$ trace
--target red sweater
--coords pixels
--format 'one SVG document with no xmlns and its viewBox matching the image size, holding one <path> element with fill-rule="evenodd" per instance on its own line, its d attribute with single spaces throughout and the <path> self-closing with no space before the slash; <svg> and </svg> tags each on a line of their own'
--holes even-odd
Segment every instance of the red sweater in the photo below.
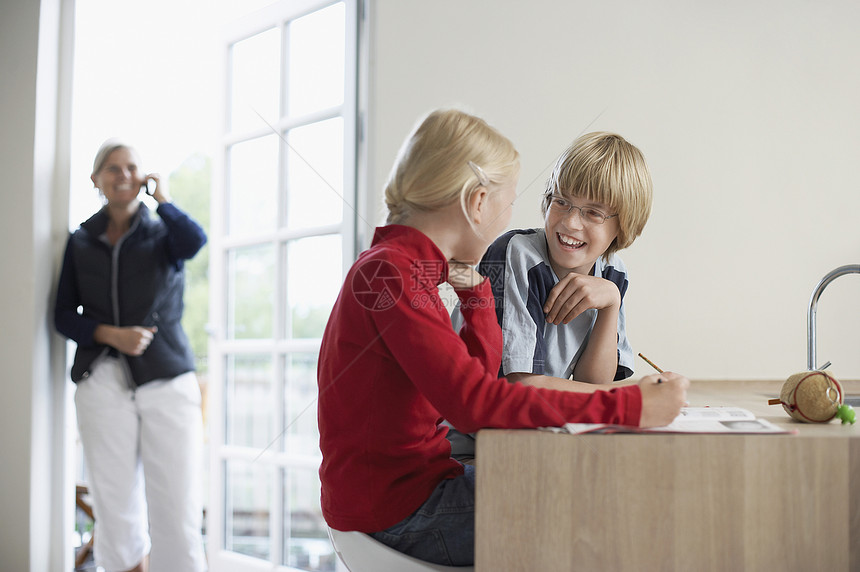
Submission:
<svg viewBox="0 0 860 572">
<path fill-rule="evenodd" d="M 463 466 L 450 457 L 450 446 L 445 437 L 447 429 L 438 424 L 444 417 L 462 432 L 474 432 L 481 428 L 531 428 L 562 425 L 566 422 L 599 422 L 638 425 L 642 398 L 637 385 L 588 394 L 539 389 L 497 378 L 501 358 L 502 340 L 489 281 L 458 293 L 465 323 L 459 334 L 452 330 L 449 315 L 439 298 L 437 286 L 447 279 L 448 267 L 444 255 L 426 235 L 410 227 L 393 225 L 377 228 L 371 248 L 362 253 L 348 273 L 325 330 L 318 364 L 320 448 L 324 457 L 320 468 L 322 510 L 327 523 L 335 529 L 374 532 L 390 527 L 417 510 L 441 480 L 463 474 Z"/>
</svg>

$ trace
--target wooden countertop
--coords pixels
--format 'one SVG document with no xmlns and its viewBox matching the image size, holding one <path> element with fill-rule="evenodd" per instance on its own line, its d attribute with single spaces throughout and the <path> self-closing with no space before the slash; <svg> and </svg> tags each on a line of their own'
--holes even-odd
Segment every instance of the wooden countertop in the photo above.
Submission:
<svg viewBox="0 0 860 572">
<path fill-rule="evenodd" d="M 687 396 L 691 406 L 738 406 L 786 429 L 797 430 L 797 434 L 650 434 L 568 435 L 532 430 L 481 430 L 477 436 L 476 567 L 479 571 L 531 572 L 535 570 L 667 571 L 786 570 L 860 570 L 860 424 L 842 425 L 837 419 L 825 424 L 800 423 L 790 418 L 780 405 L 768 405 L 767 400 L 778 396 L 784 380 L 772 381 L 693 381 Z M 860 381 L 841 382 L 846 395 L 860 395 Z"/>
<path fill-rule="evenodd" d="M 860 422 L 853 425 L 842 425 L 838 418 L 823 424 L 805 423 L 799 422 L 791 418 L 780 405 L 768 405 L 768 399 L 778 398 L 784 380 L 773 381 L 761 380 L 749 381 L 735 380 L 692 381 L 688 394 L 688 400 L 691 406 L 699 407 L 708 406 L 735 406 L 747 409 L 754 413 L 757 417 L 765 419 L 779 426 L 798 431 L 799 435 L 843 435 L 860 436 Z M 846 396 L 860 396 L 860 380 L 839 381 Z"/>
</svg>

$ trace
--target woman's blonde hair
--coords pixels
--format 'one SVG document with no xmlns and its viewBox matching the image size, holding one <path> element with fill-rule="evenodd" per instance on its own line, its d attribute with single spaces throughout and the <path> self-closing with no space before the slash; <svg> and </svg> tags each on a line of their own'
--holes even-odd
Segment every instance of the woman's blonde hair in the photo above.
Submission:
<svg viewBox="0 0 860 572">
<path fill-rule="evenodd" d="M 135 148 L 119 139 L 115 138 L 109 138 L 101 145 L 94 159 L 92 175 L 94 176 L 100 172 L 111 153 L 119 149 L 127 149 L 133 154 L 138 162 L 140 162 L 139 154 Z"/>
<path fill-rule="evenodd" d="M 384 190 L 384 200 L 388 211 L 387 224 L 399 223 L 412 213 L 440 209 L 458 200 L 468 218 L 467 202 L 474 191 L 482 185 L 505 183 L 516 177 L 519 170 L 519 154 L 510 140 L 479 118 L 458 110 L 435 110 L 420 121 L 402 145 Z"/>
<path fill-rule="evenodd" d="M 576 197 L 605 204 L 611 212 L 619 215 L 619 234 L 603 255 L 607 258 L 613 253 L 631 245 L 642 232 L 651 212 L 653 190 L 650 172 L 644 157 L 640 150 L 615 133 L 595 132 L 580 136 L 559 157 L 547 182 L 541 208 L 545 218 L 553 192 L 568 197 Z"/>
</svg>

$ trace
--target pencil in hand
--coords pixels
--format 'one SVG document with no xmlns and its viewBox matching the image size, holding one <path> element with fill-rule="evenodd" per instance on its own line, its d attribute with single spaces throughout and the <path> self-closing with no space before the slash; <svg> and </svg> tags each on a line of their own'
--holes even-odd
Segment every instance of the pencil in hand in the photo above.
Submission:
<svg viewBox="0 0 860 572">
<path fill-rule="evenodd" d="M 664 370 L 659 367 L 640 352 L 638 355 L 641 358 L 651 366 L 658 372 L 660 373 L 664 373 Z"/>
</svg>

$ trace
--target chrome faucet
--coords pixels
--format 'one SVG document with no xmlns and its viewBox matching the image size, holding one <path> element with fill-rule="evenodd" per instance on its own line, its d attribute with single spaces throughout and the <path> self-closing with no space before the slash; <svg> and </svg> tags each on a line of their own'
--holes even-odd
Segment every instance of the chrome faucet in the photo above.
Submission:
<svg viewBox="0 0 860 572">
<path fill-rule="evenodd" d="M 838 277 L 848 274 L 860 274 L 860 264 L 852 264 L 839 267 L 826 274 L 817 285 L 811 296 L 808 313 L 808 357 L 807 368 L 810 372 L 816 369 L 816 314 L 818 301 L 825 288 Z"/>
</svg>

